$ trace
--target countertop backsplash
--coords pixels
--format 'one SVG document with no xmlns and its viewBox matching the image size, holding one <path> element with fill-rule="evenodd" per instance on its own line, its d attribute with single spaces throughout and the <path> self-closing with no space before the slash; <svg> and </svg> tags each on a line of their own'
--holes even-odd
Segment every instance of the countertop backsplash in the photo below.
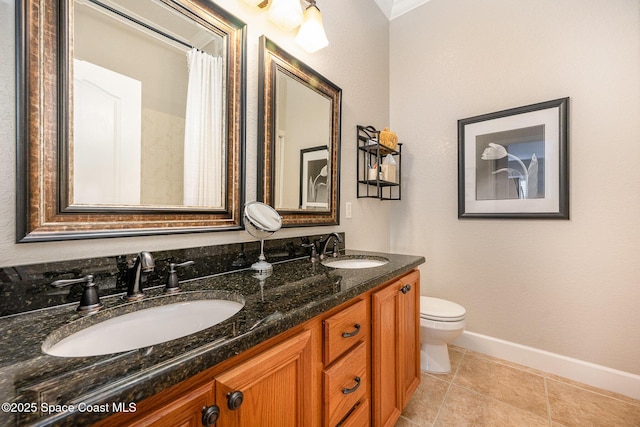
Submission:
<svg viewBox="0 0 640 427">
<path fill-rule="evenodd" d="M 82 284 L 61 288 L 54 288 L 49 285 L 56 280 L 79 278 L 89 274 L 93 275 L 101 297 L 121 294 L 126 291 L 126 276 L 127 262 L 131 262 L 138 254 L 123 254 L 116 256 L 82 259 L 0 268 L 0 318 L 21 313 L 68 304 L 78 303 L 83 289 Z M 155 262 L 155 270 L 146 275 L 144 287 L 148 289 L 165 285 L 170 262 L 179 263 L 192 260 L 195 264 L 178 269 L 180 282 L 247 268 L 257 260 L 260 250 L 260 241 L 213 246 L 199 247 L 152 252 Z M 308 256 L 308 249 L 301 248 L 301 243 L 317 240 L 324 235 L 312 235 L 297 237 L 265 240 L 265 256 L 269 262 L 274 263 Z M 345 234 L 340 232 L 343 242 L 339 244 L 342 252 L 345 247 Z"/>
</svg>

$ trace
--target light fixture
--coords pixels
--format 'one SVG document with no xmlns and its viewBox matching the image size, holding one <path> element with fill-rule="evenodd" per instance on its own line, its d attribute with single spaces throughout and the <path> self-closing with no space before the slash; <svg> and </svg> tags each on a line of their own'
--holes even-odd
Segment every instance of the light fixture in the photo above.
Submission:
<svg viewBox="0 0 640 427">
<path fill-rule="evenodd" d="M 289 31 L 300 25 L 303 19 L 303 15 L 299 0 L 273 0 L 268 12 L 268 19 L 285 31 Z"/>
<path fill-rule="evenodd" d="M 309 5 L 304 12 L 304 20 L 299 30 L 295 40 L 300 46 L 308 52 L 312 53 L 327 46 L 329 43 L 325 33 L 322 21 L 322 16 L 319 9 L 317 8 L 315 0 L 309 0 Z"/>
<path fill-rule="evenodd" d="M 261 9 L 268 4 L 268 0 L 244 0 L 249 6 L 258 7 Z"/>
<path fill-rule="evenodd" d="M 258 7 L 262 9 L 266 7 L 268 5 L 269 1 L 270 0 L 245 0 L 246 3 L 253 7 Z"/>
</svg>

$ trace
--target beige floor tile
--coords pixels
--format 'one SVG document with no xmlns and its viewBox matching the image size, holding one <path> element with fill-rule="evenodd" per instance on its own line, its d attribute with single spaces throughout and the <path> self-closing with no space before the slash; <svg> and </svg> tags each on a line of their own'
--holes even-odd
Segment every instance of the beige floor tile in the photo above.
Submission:
<svg viewBox="0 0 640 427">
<path fill-rule="evenodd" d="M 577 426 L 581 427 L 596 426 L 636 427 L 640 426 L 640 406 L 620 400 L 562 382 L 546 379 L 552 420 L 566 426 Z"/>
<path fill-rule="evenodd" d="M 467 350 L 467 354 L 473 355 L 487 360 L 493 361 L 500 364 L 512 367 L 516 369 L 538 375 L 543 376 L 549 375 L 543 371 L 528 367 L 512 362 L 492 356 Z"/>
<path fill-rule="evenodd" d="M 398 420 L 395 425 L 395 427 L 423 427 L 422 425 L 416 424 L 405 418 L 401 416 Z M 431 427 L 431 424 L 427 425 Z"/>
<path fill-rule="evenodd" d="M 459 352 L 464 353 L 469 350 L 462 347 L 457 346 L 453 344 L 448 344 L 448 348 L 451 350 L 454 350 Z"/>
<path fill-rule="evenodd" d="M 459 348 L 453 346 L 449 346 L 448 351 L 450 359 L 451 367 L 451 372 L 446 374 L 441 374 L 427 373 L 427 374 L 444 381 L 451 382 L 451 381 L 455 375 L 458 368 L 464 356 L 465 352 Z"/>
<path fill-rule="evenodd" d="M 465 387 L 483 395 L 491 397 L 500 401 L 532 413 L 544 418 L 548 418 L 548 409 L 545 391 L 544 378 L 541 376 L 474 355 L 475 354 L 466 353 L 454 378 L 453 384 Z"/>
<path fill-rule="evenodd" d="M 436 374 L 422 373 L 421 383 L 395 427 L 517 426 L 588 427 L 640 427 L 640 401 L 615 393 L 593 387 L 537 370 L 454 346 L 448 346 L 453 370 L 448 374 Z"/>
<path fill-rule="evenodd" d="M 552 374 L 546 373 L 545 377 L 555 381 L 575 386 L 576 387 L 592 391 L 596 393 L 604 395 L 636 406 L 640 406 L 640 400 L 636 399 L 617 393 L 611 391 L 605 390 L 572 380 Z"/>
<path fill-rule="evenodd" d="M 490 427 L 524 427 L 549 427 L 548 419 L 536 415 L 532 413 L 512 406 L 487 396 L 478 394 L 468 389 L 452 385 L 442 409 L 435 423 L 435 427 L 461 427 L 465 426 Z"/>
<path fill-rule="evenodd" d="M 449 387 L 449 383 L 438 379 L 423 373 L 421 377 L 421 382 L 418 388 L 403 411 L 401 416 L 421 426 L 431 426 L 435 420 L 438 413 L 444 401 L 447 391 Z"/>
</svg>

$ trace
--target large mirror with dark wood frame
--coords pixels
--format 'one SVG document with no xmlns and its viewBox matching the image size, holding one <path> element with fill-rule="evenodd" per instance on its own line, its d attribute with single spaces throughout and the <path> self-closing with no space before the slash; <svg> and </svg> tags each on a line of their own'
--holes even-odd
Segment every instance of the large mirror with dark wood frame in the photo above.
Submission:
<svg viewBox="0 0 640 427">
<path fill-rule="evenodd" d="M 283 218 L 283 226 L 334 225 L 339 223 L 339 179 L 340 155 L 341 89 L 263 36 L 260 40 L 259 119 L 258 196 L 264 202 L 274 207 Z"/>
<path fill-rule="evenodd" d="M 18 67 L 18 165 L 17 242 L 22 242 L 238 229 L 242 228 L 246 59 L 246 25 L 208 0 L 24 0 L 18 3 L 17 57 Z"/>
</svg>

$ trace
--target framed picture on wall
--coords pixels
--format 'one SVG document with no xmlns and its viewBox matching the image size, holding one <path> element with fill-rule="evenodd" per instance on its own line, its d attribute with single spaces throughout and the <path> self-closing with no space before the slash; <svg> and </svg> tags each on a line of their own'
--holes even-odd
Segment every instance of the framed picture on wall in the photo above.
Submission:
<svg viewBox="0 0 640 427">
<path fill-rule="evenodd" d="M 536 218 L 569 219 L 568 153 L 568 120 L 569 98 L 554 100 L 458 120 L 458 218 Z"/>
<path fill-rule="evenodd" d="M 328 146 L 324 145 L 300 150 L 300 205 L 301 209 L 305 209 L 314 208 L 319 210 L 328 209 L 329 205 L 329 195 L 328 180 L 329 174 L 328 167 L 329 153 Z"/>
</svg>

